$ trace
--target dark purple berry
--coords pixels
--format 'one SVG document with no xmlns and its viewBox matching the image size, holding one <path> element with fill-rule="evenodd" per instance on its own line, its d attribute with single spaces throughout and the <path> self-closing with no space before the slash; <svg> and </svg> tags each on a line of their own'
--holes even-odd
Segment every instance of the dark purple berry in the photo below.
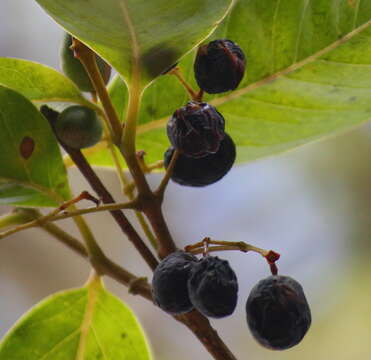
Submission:
<svg viewBox="0 0 371 360">
<path fill-rule="evenodd" d="M 191 254 L 183 251 L 177 251 L 167 256 L 155 269 L 152 282 L 152 291 L 154 302 L 162 309 L 167 312 L 174 314 L 179 314 L 188 312 L 192 310 L 193 306 L 189 299 L 188 292 L 187 283 L 191 269 L 197 261 L 197 258 Z"/>
<path fill-rule="evenodd" d="M 214 40 L 208 44 L 201 46 L 198 50 L 194 65 L 194 69 L 196 80 L 200 88 L 211 94 L 220 93 L 236 89 L 241 81 L 243 77 L 245 69 L 245 56 L 241 48 L 236 44 L 229 40 Z"/>
<path fill-rule="evenodd" d="M 311 323 L 311 312 L 302 288 L 298 282 L 290 277 L 274 275 L 260 281 L 252 290 L 247 300 L 246 306 L 247 320 L 248 325 L 255 339 L 263 346 L 273 350 L 282 350 L 290 348 L 296 345 L 302 340 L 309 328 Z"/>
<path fill-rule="evenodd" d="M 87 107 L 78 105 L 74 105 L 67 108 L 60 113 L 54 124 L 55 133 L 60 141 L 64 144 L 74 149 L 80 149 L 90 147 L 94 145 L 100 141 L 102 135 L 103 129 L 102 125 L 95 111 Z"/>
<path fill-rule="evenodd" d="M 216 318 L 224 317 L 232 314 L 237 304 L 238 292 L 238 285 L 236 275 L 226 260 L 222 260 L 217 257 L 210 256 L 206 256 L 195 265 L 192 270 L 189 278 L 188 285 L 189 295 L 192 303 L 196 309 L 206 316 Z"/>
<path fill-rule="evenodd" d="M 226 175 L 232 167 L 236 157 L 236 150 L 235 145 L 230 136 L 226 133 L 224 138 L 221 143 L 218 151 L 214 154 L 210 154 L 201 158 L 194 158 L 188 157 L 183 154 L 179 155 L 174 167 L 171 178 L 173 181 L 181 185 L 199 187 L 210 185 L 218 181 Z M 174 148 L 170 148 L 165 152 L 164 159 L 165 168 L 167 168 L 174 152 Z"/>
<path fill-rule="evenodd" d="M 224 137 L 224 128 L 225 124 L 223 116 L 212 106 L 206 103 L 202 103 L 191 101 L 186 105 L 175 111 L 173 115 L 170 119 L 167 126 L 167 133 L 170 141 L 173 146 L 185 155 L 192 157 L 202 157 L 211 153 L 215 153 L 219 150 L 220 143 Z"/>
</svg>

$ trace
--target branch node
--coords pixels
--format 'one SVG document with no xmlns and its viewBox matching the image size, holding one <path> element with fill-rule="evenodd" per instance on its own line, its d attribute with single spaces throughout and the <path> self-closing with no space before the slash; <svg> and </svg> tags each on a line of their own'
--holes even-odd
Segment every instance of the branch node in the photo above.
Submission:
<svg viewBox="0 0 371 360">
<path fill-rule="evenodd" d="M 143 285 L 148 285 L 148 281 L 147 277 L 137 277 L 139 278 L 135 278 L 131 279 L 128 285 L 128 292 L 131 294 L 135 295 L 140 293 Z"/>
</svg>

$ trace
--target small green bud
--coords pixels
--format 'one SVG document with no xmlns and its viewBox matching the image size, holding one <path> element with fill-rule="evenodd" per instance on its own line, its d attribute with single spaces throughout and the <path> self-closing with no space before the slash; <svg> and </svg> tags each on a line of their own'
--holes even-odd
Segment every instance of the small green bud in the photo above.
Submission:
<svg viewBox="0 0 371 360">
<path fill-rule="evenodd" d="M 80 149 L 93 146 L 100 141 L 102 135 L 103 129 L 102 125 L 96 113 L 91 109 L 83 106 L 75 105 L 67 108 L 60 113 L 54 125 L 56 135 L 62 143 L 74 149 Z"/>
</svg>

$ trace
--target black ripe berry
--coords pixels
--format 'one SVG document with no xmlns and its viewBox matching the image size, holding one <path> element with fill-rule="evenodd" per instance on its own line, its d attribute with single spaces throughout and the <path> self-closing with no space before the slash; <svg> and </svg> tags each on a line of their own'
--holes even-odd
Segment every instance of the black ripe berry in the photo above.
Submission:
<svg viewBox="0 0 371 360">
<path fill-rule="evenodd" d="M 232 314 L 237 304 L 238 292 L 238 285 L 236 275 L 229 265 L 228 261 L 219 259 L 218 257 L 207 256 L 202 259 L 193 267 L 188 283 L 189 295 L 192 303 L 196 309 L 206 316 L 216 318 L 221 318 Z"/>
<path fill-rule="evenodd" d="M 59 140 L 64 144 L 74 149 L 81 149 L 95 145 L 101 138 L 103 129 L 100 121 L 95 112 L 91 109 L 83 106 L 76 105 L 74 106 L 70 106 L 60 113 L 54 124 L 55 132 Z"/>
<path fill-rule="evenodd" d="M 170 119 L 167 126 L 167 133 L 172 146 L 189 157 L 202 157 L 218 151 L 221 141 L 224 137 L 224 132 L 225 122 L 223 116 L 212 106 L 206 103 L 202 103 L 190 101 L 187 105 L 175 111 L 173 115 Z"/>
<path fill-rule="evenodd" d="M 194 65 L 194 68 L 196 80 L 200 88 L 211 94 L 220 93 L 236 89 L 243 77 L 245 69 L 245 57 L 241 48 L 236 44 L 229 40 L 214 40 L 208 44 L 201 46 L 198 50 Z"/>
<path fill-rule="evenodd" d="M 191 311 L 193 307 L 188 295 L 187 283 L 191 269 L 197 261 L 197 258 L 191 254 L 183 251 L 177 251 L 167 256 L 155 269 L 152 282 L 152 287 L 153 299 L 158 306 L 165 311 L 174 314 L 179 314 Z"/>
<path fill-rule="evenodd" d="M 282 350 L 290 348 L 298 344 L 305 335 L 311 324 L 311 313 L 302 288 L 298 282 L 290 277 L 274 275 L 260 281 L 252 290 L 246 303 L 247 323 L 255 339 L 263 346 L 273 350 Z"/>
<path fill-rule="evenodd" d="M 181 185 L 199 187 L 210 185 L 218 181 L 226 175 L 233 165 L 236 157 L 236 150 L 234 142 L 226 132 L 225 136 L 221 143 L 218 151 L 214 154 L 210 154 L 201 158 L 193 158 L 180 154 L 175 164 L 171 178 L 175 182 Z M 174 148 L 170 148 L 165 152 L 164 161 L 165 168 L 167 168 L 174 152 Z"/>
</svg>

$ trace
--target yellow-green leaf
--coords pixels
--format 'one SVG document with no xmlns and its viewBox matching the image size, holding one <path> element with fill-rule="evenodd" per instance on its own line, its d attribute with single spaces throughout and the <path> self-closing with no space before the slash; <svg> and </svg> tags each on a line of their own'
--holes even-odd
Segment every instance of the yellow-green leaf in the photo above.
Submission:
<svg viewBox="0 0 371 360">
<path fill-rule="evenodd" d="M 7 87 L 12 88 L 32 101 L 37 103 L 54 102 L 68 102 L 89 105 L 90 103 L 84 98 L 79 90 L 73 82 L 57 71 L 47 66 L 34 62 L 26 60 L 11 58 L 0 58 L 0 84 Z"/>
<path fill-rule="evenodd" d="M 150 350 L 143 331 L 134 314 L 123 302 L 104 289 L 99 279 L 94 278 L 86 287 L 80 289 L 61 292 L 51 296 L 39 303 L 21 318 L 5 337 L 0 346 L 0 360 L 89 360 L 93 359 L 112 360 L 126 359 L 131 360 L 151 360 Z"/>
</svg>

